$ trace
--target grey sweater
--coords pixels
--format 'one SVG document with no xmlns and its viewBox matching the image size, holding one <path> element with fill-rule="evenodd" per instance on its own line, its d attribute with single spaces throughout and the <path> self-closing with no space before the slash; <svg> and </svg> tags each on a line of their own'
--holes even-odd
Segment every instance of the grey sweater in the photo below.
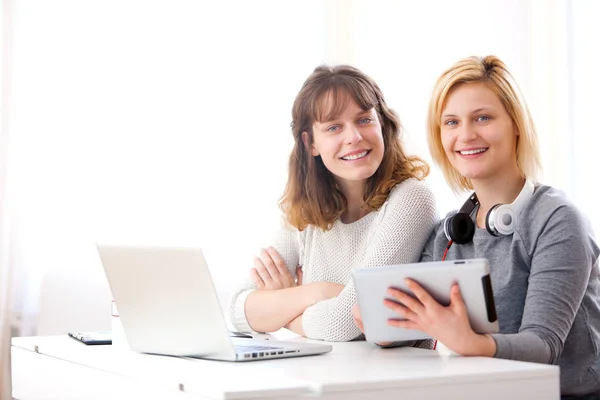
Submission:
<svg viewBox="0 0 600 400">
<path fill-rule="evenodd" d="M 530 202 L 520 214 L 514 234 L 495 238 L 484 229 L 476 229 L 473 242 L 463 245 L 453 244 L 447 255 L 448 260 L 476 258 L 487 258 L 490 263 L 491 275 L 500 333 L 492 335 L 497 345 L 495 357 L 499 358 L 560 365 L 561 391 L 562 395 L 574 395 L 600 391 L 600 284 L 598 260 L 599 249 L 594 240 L 591 230 L 573 204 L 557 189 L 542 185 L 537 187 Z M 440 261 L 448 242 L 441 221 L 432 234 L 424 251 L 422 261 Z"/>
</svg>

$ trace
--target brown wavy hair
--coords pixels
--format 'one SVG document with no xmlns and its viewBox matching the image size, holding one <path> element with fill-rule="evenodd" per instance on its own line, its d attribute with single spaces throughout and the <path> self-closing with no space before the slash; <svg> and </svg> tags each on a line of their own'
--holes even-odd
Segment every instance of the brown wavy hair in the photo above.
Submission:
<svg viewBox="0 0 600 400">
<path fill-rule="evenodd" d="M 311 149 L 314 140 L 313 127 L 315 122 L 329 121 L 338 117 L 344 110 L 349 101 L 353 100 L 363 110 L 375 109 L 381 125 L 384 144 L 384 154 L 381 164 L 377 170 L 368 180 L 363 196 L 365 209 L 372 211 L 377 210 L 383 205 L 392 189 L 398 184 L 409 178 L 423 179 L 429 174 L 429 167 L 426 162 L 417 157 L 406 155 L 401 144 L 402 127 L 396 113 L 387 106 L 380 88 L 372 79 L 356 68 L 347 65 L 331 66 L 322 65 L 317 67 L 304 83 L 293 104 L 291 128 L 294 139 L 294 146 L 289 159 L 288 181 L 280 205 L 287 222 L 301 231 L 310 224 L 328 231 L 347 208 L 347 200 L 336 183 L 333 175 L 325 166 L 320 156 L 312 156 Z M 328 107 L 327 98 L 333 99 L 332 106 Z M 307 132 L 304 141 L 302 132 Z"/>
</svg>

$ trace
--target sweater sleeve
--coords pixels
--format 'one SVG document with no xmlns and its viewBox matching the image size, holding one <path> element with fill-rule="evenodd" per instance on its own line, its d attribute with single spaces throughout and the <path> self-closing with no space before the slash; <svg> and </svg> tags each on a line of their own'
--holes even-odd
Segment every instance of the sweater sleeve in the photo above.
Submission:
<svg viewBox="0 0 600 400">
<path fill-rule="evenodd" d="M 379 222 L 374 228 L 373 235 L 366 250 L 362 267 L 367 267 L 408 263 L 418 261 L 425 243 L 435 223 L 437 217 L 434 197 L 430 189 L 422 182 L 412 179 L 402 183 L 392 191 L 389 198 L 377 218 Z M 305 334 L 308 338 L 330 341 L 348 341 L 357 338 L 361 333 L 354 323 L 351 309 L 357 301 L 353 280 L 349 279 L 340 295 L 335 298 L 322 301 L 306 309 L 303 315 L 303 327 Z"/>
<path fill-rule="evenodd" d="M 296 268 L 299 263 L 300 252 L 299 239 L 299 233 L 295 228 L 289 227 L 284 225 L 279 229 L 271 243 L 271 245 L 279 254 L 283 259 L 288 270 L 294 279 L 296 278 Z M 247 320 L 245 313 L 245 303 L 248 295 L 257 288 L 248 276 L 234 293 L 231 298 L 229 304 L 229 318 L 235 330 L 239 332 L 253 332 Z"/>
<path fill-rule="evenodd" d="M 591 249 L 588 236 L 582 219 L 574 206 L 562 205 L 549 215 L 546 223 L 538 238 L 534 239 L 529 280 L 523 316 L 519 332 L 514 334 L 492 334 L 497 346 L 495 357 L 500 358 L 543 363 L 554 364 L 561 355 L 565 341 L 568 335 L 587 286 L 592 267 L 597 261 Z"/>
</svg>

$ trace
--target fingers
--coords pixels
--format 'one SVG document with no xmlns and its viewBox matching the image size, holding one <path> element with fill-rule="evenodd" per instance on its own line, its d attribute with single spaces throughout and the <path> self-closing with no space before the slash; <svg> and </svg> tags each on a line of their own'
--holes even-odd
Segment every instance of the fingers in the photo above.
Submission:
<svg viewBox="0 0 600 400">
<path fill-rule="evenodd" d="M 394 327 L 406 329 L 417 330 L 422 330 L 419 325 L 415 322 L 414 321 L 406 320 L 388 319 L 388 325 Z"/>
<path fill-rule="evenodd" d="M 284 261 L 276 250 L 272 247 L 268 247 L 266 252 L 270 255 L 271 259 L 275 266 L 279 274 L 283 276 L 289 276 L 291 280 L 291 277 L 289 271 Z"/>
<path fill-rule="evenodd" d="M 401 317 L 409 319 L 415 319 L 416 315 L 412 310 L 406 307 L 405 306 L 394 301 L 393 300 L 385 299 L 384 301 L 384 305 L 388 308 L 399 314 Z"/>
<path fill-rule="evenodd" d="M 405 282 L 407 286 L 413 293 L 423 306 L 429 309 L 434 309 L 437 307 L 441 307 L 439 303 L 420 285 L 416 282 L 410 279 L 406 279 Z"/>
<path fill-rule="evenodd" d="M 254 259 L 254 269 L 261 279 L 263 281 L 265 288 L 270 289 L 274 284 L 274 282 L 271 275 L 259 257 L 255 256 Z"/>
<path fill-rule="evenodd" d="M 272 258 L 271 255 L 267 249 L 260 249 L 259 258 L 265 268 L 268 272 L 271 278 L 277 283 L 281 280 L 279 279 L 280 275 L 279 271 Z"/>
<path fill-rule="evenodd" d="M 466 309 L 462 295 L 458 284 L 456 283 L 452 286 L 450 296 L 450 307 L 457 311 Z"/>
<path fill-rule="evenodd" d="M 263 289 L 265 288 L 265 284 L 264 282 L 258 273 L 255 268 L 252 268 L 250 274 L 251 276 L 251 280 L 254 282 L 255 286 L 259 289 Z"/>
<path fill-rule="evenodd" d="M 298 266 L 296 269 L 297 280 L 296 281 L 297 286 L 299 286 L 303 284 L 303 271 L 301 266 Z"/>
<path fill-rule="evenodd" d="M 394 288 L 388 288 L 388 294 L 393 297 L 394 301 L 390 301 L 389 305 L 385 302 L 389 300 L 383 301 L 387 308 L 391 308 L 397 310 L 391 306 L 398 305 L 403 305 L 405 309 L 409 309 L 414 312 L 419 313 L 423 311 L 424 307 L 422 303 L 417 299 L 398 289 Z M 392 305 L 391 303 L 396 303 Z"/>
<path fill-rule="evenodd" d="M 259 254 L 254 257 L 254 268 L 255 272 L 251 273 L 251 278 L 258 288 L 273 289 L 282 289 L 295 286 L 296 284 L 292 275 L 289 271 L 284 261 L 276 250 L 272 246 L 265 249 L 260 249 Z M 303 278 L 300 274 L 300 280 Z"/>
</svg>

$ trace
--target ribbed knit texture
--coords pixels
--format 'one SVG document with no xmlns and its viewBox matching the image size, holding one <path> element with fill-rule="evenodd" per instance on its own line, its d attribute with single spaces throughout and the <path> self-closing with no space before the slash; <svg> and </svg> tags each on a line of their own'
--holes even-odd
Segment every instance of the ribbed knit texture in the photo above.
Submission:
<svg viewBox="0 0 600 400">
<path fill-rule="evenodd" d="M 382 207 L 353 223 L 345 224 L 338 220 L 328 232 L 312 226 L 299 233 L 296 229 L 284 228 L 280 230 L 271 244 L 283 258 L 291 274 L 295 277 L 297 265 L 302 265 L 304 283 L 323 281 L 345 284 L 345 288 L 338 297 L 320 302 L 306 309 L 303 315 L 303 329 L 307 337 L 327 341 L 348 341 L 358 338 L 361 333 L 354 323 L 351 311 L 357 299 L 350 272 L 357 268 L 418 262 L 423 248 L 438 218 L 433 194 L 426 184 L 416 179 L 408 179 L 395 187 Z M 244 306 L 247 295 L 256 288 L 248 278 L 245 285 L 235 292 L 230 303 L 230 318 L 236 330 L 252 332 L 245 317 Z"/>
</svg>

